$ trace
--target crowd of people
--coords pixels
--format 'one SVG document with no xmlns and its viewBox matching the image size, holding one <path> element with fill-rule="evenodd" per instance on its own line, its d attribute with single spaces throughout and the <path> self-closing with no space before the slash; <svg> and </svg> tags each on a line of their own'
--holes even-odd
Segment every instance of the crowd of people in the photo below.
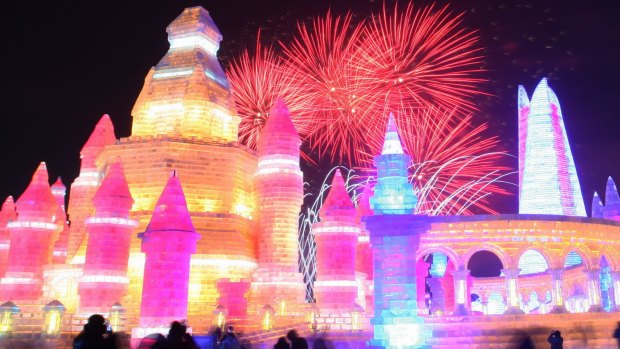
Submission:
<svg viewBox="0 0 620 349">
<path fill-rule="evenodd" d="M 90 316 L 82 331 L 76 336 L 73 342 L 73 349 L 118 349 L 118 339 L 101 314 Z M 191 334 L 187 332 L 187 326 L 182 322 L 175 321 L 171 324 L 167 337 L 160 334 L 153 334 L 146 337 L 140 342 L 138 349 L 200 349 Z M 241 344 L 235 333 L 233 326 L 228 326 L 225 335 L 220 328 L 216 328 L 211 337 L 212 349 L 250 349 Z M 308 342 L 293 329 L 289 331 L 285 337 L 280 337 L 272 348 L 276 349 L 308 349 Z M 564 340 L 559 330 L 553 330 L 547 340 L 550 345 L 550 349 L 562 349 Z M 531 336 L 525 335 L 518 339 L 518 348 L 525 349 L 535 348 Z M 314 340 L 313 349 L 328 349 L 324 339 L 319 338 Z M 618 327 L 612 335 L 617 341 L 620 349 L 620 321 Z"/>
</svg>

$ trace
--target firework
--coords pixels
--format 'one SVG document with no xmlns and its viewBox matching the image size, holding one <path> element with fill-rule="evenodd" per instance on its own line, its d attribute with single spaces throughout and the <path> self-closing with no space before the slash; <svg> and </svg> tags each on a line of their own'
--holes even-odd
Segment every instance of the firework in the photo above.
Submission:
<svg viewBox="0 0 620 349">
<path fill-rule="evenodd" d="M 298 37 L 289 44 L 281 44 L 286 58 L 285 68 L 293 95 L 301 96 L 308 108 L 298 108 L 298 117 L 304 121 L 299 130 L 308 146 L 321 157 L 327 155 L 350 164 L 357 159 L 358 150 L 365 148 L 364 131 L 366 117 L 358 111 L 365 97 L 357 83 L 357 71 L 349 64 L 359 45 L 362 25 L 353 23 L 351 14 L 335 17 L 329 11 L 324 18 L 315 18 L 310 25 L 298 24 Z"/>
<path fill-rule="evenodd" d="M 231 84 L 231 91 L 234 97 L 238 113 L 241 118 L 239 129 L 239 142 L 251 148 L 256 150 L 256 142 L 268 117 L 269 112 L 277 97 L 283 97 L 287 102 L 293 116 L 297 108 L 303 107 L 303 96 L 290 94 L 289 81 L 281 70 L 282 58 L 276 54 L 271 46 L 263 47 L 260 42 L 260 32 L 252 55 L 247 49 L 237 58 L 232 60 L 226 74 Z M 294 116 L 292 121 L 296 123 Z"/>
<path fill-rule="evenodd" d="M 403 10 L 396 5 L 391 10 L 384 6 L 381 12 L 365 21 L 356 22 L 351 14 L 339 16 L 329 13 L 306 24 L 298 24 L 298 32 L 292 42 L 280 42 L 282 58 L 274 50 L 257 47 L 254 58 L 247 51 L 233 63 L 229 72 L 237 105 L 243 120 L 240 129 L 240 141 L 252 147 L 266 118 L 271 102 L 278 96 L 283 96 L 304 143 L 304 159 L 325 164 L 325 158 L 330 158 L 331 162 L 369 170 L 373 156 L 379 153 L 382 147 L 387 116 L 391 112 L 395 113 L 402 140 L 413 160 L 410 174 L 420 198 L 418 213 L 431 214 L 469 214 L 474 207 L 494 214 L 488 203 L 489 194 L 507 194 L 501 183 L 506 167 L 497 165 L 505 154 L 497 151 L 498 139 L 483 137 L 487 125 L 473 126 L 471 113 L 476 110 L 471 97 L 484 93 L 479 90 L 481 57 L 476 31 L 462 29 L 462 15 L 452 15 L 447 8 L 426 7 L 416 12 L 410 3 Z"/>
<path fill-rule="evenodd" d="M 490 213 L 498 213 L 489 207 L 487 197 L 491 194 L 509 195 L 504 188 L 504 180 L 508 167 L 500 165 L 507 153 L 492 151 L 498 148 L 498 139 L 494 137 L 485 137 L 484 133 L 487 128 L 484 124 L 476 127 L 472 126 L 472 115 L 460 116 L 455 109 L 445 112 L 435 106 L 417 112 L 409 111 L 409 115 L 400 118 L 401 122 L 397 122 L 402 136 L 402 142 L 408 153 L 412 155 L 413 162 L 410 168 L 411 177 L 416 189 L 419 202 L 415 213 L 432 215 L 445 214 L 472 214 L 472 206 Z M 380 149 L 382 141 L 372 147 Z"/>
</svg>

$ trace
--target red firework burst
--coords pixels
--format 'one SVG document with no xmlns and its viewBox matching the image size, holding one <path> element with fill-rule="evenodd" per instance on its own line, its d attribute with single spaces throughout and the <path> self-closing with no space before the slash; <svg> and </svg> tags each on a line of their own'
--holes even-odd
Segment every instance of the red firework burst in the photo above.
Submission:
<svg viewBox="0 0 620 349">
<path fill-rule="evenodd" d="M 227 75 L 231 85 L 231 91 L 234 97 L 238 113 L 241 118 L 239 129 L 239 142 L 251 148 L 256 150 L 256 142 L 268 117 L 269 112 L 277 97 L 283 97 L 289 105 L 289 109 L 296 115 L 295 110 L 302 107 L 305 99 L 298 94 L 293 96 L 290 92 L 289 79 L 285 76 L 281 66 L 284 60 L 270 47 L 263 47 L 260 43 L 260 34 L 253 55 L 246 49 L 239 58 L 233 59 L 227 70 Z M 293 120 L 296 124 L 299 120 Z"/>
<path fill-rule="evenodd" d="M 382 12 L 364 22 L 354 23 L 352 15 L 335 16 L 330 13 L 307 24 L 299 24 L 297 37 L 290 43 L 280 42 L 284 56 L 282 61 L 272 50 L 258 49 L 255 58 L 246 53 L 230 67 L 229 76 L 239 111 L 244 121 L 240 130 L 240 140 L 252 147 L 261 129 L 272 101 L 278 96 L 283 96 L 293 116 L 293 120 L 308 149 L 320 158 L 329 156 L 333 162 L 365 168 L 381 149 L 388 114 L 394 111 L 403 141 L 414 161 L 412 168 L 420 201 L 419 211 L 428 214 L 457 214 L 470 213 L 469 207 L 475 206 L 488 212 L 494 212 L 488 205 L 487 195 L 508 193 L 498 184 L 506 168 L 496 163 L 505 154 L 496 152 L 497 139 L 482 137 L 487 125 L 473 127 L 471 113 L 476 109 L 470 98 L 484 93 L 479 90 L 481 57 L 476 32 L 462 28 L 462 15 L 452 16 L 445 6 L 437 10 L 431 6 L 416 12 L 410 3 L 403 12 L 396 5 L 392 11 L 384 7 Z"/>
<path fill-rule="evenodd" d="M 358 84 L 357 71 L 350 64 L 352 58 L 359 47 L 362 24 L 353 24 L 351 14 L 333 16 L 329 11 L 324 18 L 315 18 L 310 25 L 298 24 L 298 37 L 290 44 L 281 43 L 287 60 L 284 67 L 290 80 L 291 94 L 298 96 L 302 96 L 307 107 L 297 109 L 299 119 L 303 121 L 299 130 L 307 142 L 307 145 L 321 157 L 327 155 L 350 164 L 358 159 L 359 150 L 363 151 L 366 145 L 365 134 L 366 123 L 365 109 L 359 107 L 367 96 Z"/>
<path fill-rule="evenodd" d="M 482 62 L 481 49 L 476 46 L 478 39 L 476 32 L 462 28 L 462 15 L 451 16 L 446 6 L 436 11 L 432 5 L 416 12 L 410 2 L 402 13 L 396 4 L 392 12 L 385 7 L 379 16 L 373 16 L 365 27 L 363 43 L 356 52 L 354 63 L 358 66 L 367 89 L 376 91 L 367 102 L 367 108 L 377 111 L 385 110 L 394 111 L 403 106 L 407 109 L 417 109 L 438 106 L 446 110 L 456 109 L 460 112 L 470 112 L 476 108 L 469 98 L 476 94 L 481 94 L 477 88 L 482 79 L 478 76 L 481 71 L 480 66 Z"/>
</svg>

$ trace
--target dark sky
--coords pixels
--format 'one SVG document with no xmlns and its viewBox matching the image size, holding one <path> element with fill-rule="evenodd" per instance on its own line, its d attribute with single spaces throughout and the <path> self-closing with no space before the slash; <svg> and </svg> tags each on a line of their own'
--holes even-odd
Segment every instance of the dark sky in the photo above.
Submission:
<svg viewBox="0 0 620 349">
<path fill-rule="evenodd" d="M 276 36 L 285 41 L 294 33 L 294 22 L 322 14 L 330 7 L 339 14 L 349 10 L 361 17 L 381 8 L 382 0 L 313 0 L 263 1 L 220 0 L 214 1 L 20 1 L 12 5 L 2 5 L 0 20 L 2 34 L 0 113 L 2 120 L 0 143 L 3 155 L 0 182 L 0 200 L 9 195 L 20 196 L 39 161 L 46 161 L 52 178 L 61 175 L 67 187 L 78 174 L 80 150 L 101 115 L 108 112 L 115 125 L 117 138 L 130 135 L 130 112 L 148 71 L 168 50 L 165 28 L 185 7 L 201 5 L 208 9 L 224 36 L 220 57 L 224 63 L 246 45 L 253 45 L 257 28 L 263 28 L 263 37 Z M 490 134 L 500 135 L 504 148 L 516 156 L 516 85 L 524 84 L 530 95 L 540 78 L 547 76 L 560 101 L 588 209 L 594 189 L 602 191 L 608 174 L 620 181 L 620 124 L 616 107 L 620 97 L 620 6 L 617 2 L 597 1 L 530 1 L 455 0 L 450 8 L 457 12 L 465 12 L 464 25 L 479 30 L 489 82 L 482 87 L 493 96 L 479 98 L 477 119 L 491 124 Z M 501 203 L 501 211 L 508 213 L 517 210 L 515 197 Z M 430 1 L 417 1 L 422 6 Z"/>
</svg>

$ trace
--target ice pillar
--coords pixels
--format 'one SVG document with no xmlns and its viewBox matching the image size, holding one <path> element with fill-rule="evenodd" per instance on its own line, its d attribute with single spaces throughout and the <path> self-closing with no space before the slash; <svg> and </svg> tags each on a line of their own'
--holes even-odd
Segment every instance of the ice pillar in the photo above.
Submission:
<svg viewBox="0 0 620 349">
<path fill-rule="evenodd" d="M 48 182 L 48 175 L 45 163 L 41 163 L 33 176 L 32 180 L 27 188 L 17 201 L 16 205 L 18 217 L 15 221 L 9 222 L 8 226 L 11 238 L 6 272 L 4 277 L 0 281 L 0 299 L 16 301 L 25 300 L 37 300 L 42 294 L 42 278 L 43 266 L 51 262 L 52 247 L 58 233 L 58 226 L 54 224 L 56 211 L 58 206 Z"/>
<path fill-rule="evenodd" d="M 551 277 L 551 291 L 553 306 L 550 312 L 553 313 L 565 313 L 566 311 L 564 304 L 563 289 L 563 276 L 564 268 L 560 269 L 552 269 L 548 270 Z"/>
<path fill-rule="evenodd" d="M 258 141 L 258 169 L 256 175 L 256 187 L 260 212 L 258 238 L 258 269 L 254 272 L 251 293 L 254 304 L 274 304 L 276 298 L 289 304 L 299 304 L 305 301 L 305 286 L 298 264 L 298 217 L 303 199 L 303 176 L 299 166 L 301 140 L 291 120 L 289 112 L 282 99 L 278 98 L 272 109 Z"/>
<path fill-rule="evenodd" d="M 355 274 L 356 248 L 360 228 L 356 221 L 356 213 L 355 208 L 346 190 L 340 170 L 336 170 L 329 193 L 323 204 L 319 213 L 320 221 L 312 226 L 312 232 L 315 236 L 317 252 L 317 279 L 314 284 L 314 293 L 319 309 L 339 309 L 351 311 L 355 308 L 358 288 Z"/>
<path fill-rule="evenodd" d="M 127 273 L 131 235 L 138 222 L 128 218 L 133 201 L 120 163 L 115 163 L 110 166 L 108 172 L 94 196 L 93 203 L 95 210 L 95 214 L 86 220 L 88 239 L 84 267 L 83 276 L 79 283 L 80 313 L 104 313 L 109 311 L 113 304 L 121 302 L 127 288 L 128 280 Z"/>
<path fill-rule="evenodd" d="M 150 221 L 144 233 L 140 234 L 142 241 L 141 250 L 145 255 L 145 262 L 140 319 L 140 327 L 167 327 L 173 321 L 187 318 L 189 276 L 191 255 L 195 253 L 198 236 L 195 230 L 188 211 L 184 193 L 179 179 L 173 171 L 157 203 Z"/>
<path fill-rule="evenodd" d="M 469 308 L 467 303 L 470 301 L 470 296 L 468 293 L 468 278 L 470 271 L 466 269 L 460 269 L 452 271 L 454 283 L 454 295 L 455 299 L 454 314 L 459 315 L 466 315 L 469 313 L 468 308 Z"/>
<path fill-rule="evenodd" d="M 518 281 L 518 277 L 521 270 L 517 268 L 512 269 L 501 269 L 505 277 L 506 285 L 507 293 L 506 291 L 507 299 L 507 308 L 505 312 L 507 314 L 522 314 L 524 313 L 520 306 L 519 300 Z"/>
<path fill-rule="evenodd" d="M 585 270 L 584 272 L 587 278 L 587 286 L 588 300 L 590 305 L 589 312 L 600 312 L 604 310 L 601 303 L 600 278 L 600 269 L 591 269 L 589 270 Z"/>
</svg>

